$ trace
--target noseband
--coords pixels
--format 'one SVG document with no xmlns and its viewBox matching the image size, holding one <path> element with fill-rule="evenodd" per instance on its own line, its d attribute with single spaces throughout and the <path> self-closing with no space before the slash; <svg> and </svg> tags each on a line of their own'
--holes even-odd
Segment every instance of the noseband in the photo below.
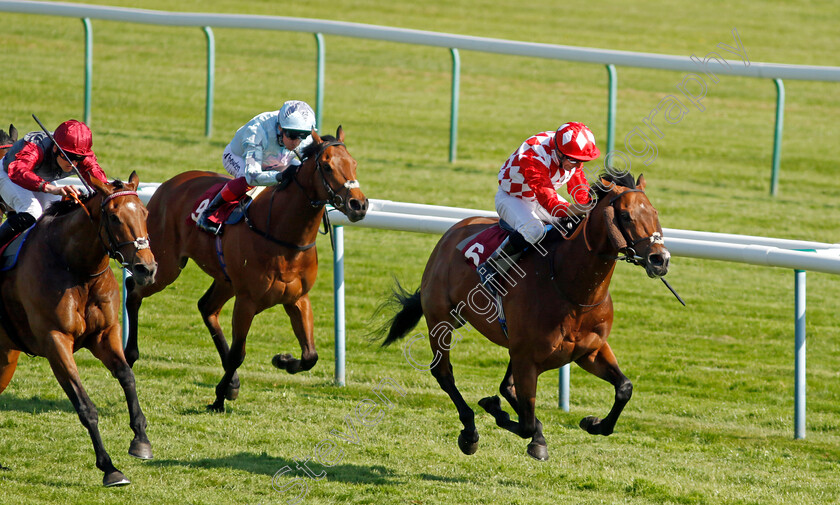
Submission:
<svg viewBox="0 0 840 505">
<path fill-rule="evenodd" d="M 651 245 L 656 244 L 665 244 L 661 232 L 654 232 L 648 236 L 640 238 L 634 241 L 630 240 L 629 235 L 620 219 L 617 219 L 617 226 L 625 239 L 627 244 L 623 249 L 619 251 L 619 255 L 613 259 L 623 261 L 639 266 L 644 266 L 646 261 L 643 257 L 638 255 L 635 249 L 636 245 L 643 242 L 647 242 Z M 607 204 L 611 206 L 624 195 L 629 193 L 636 192 L 645 193 L 642 189 L 635 188 L 626 190 L 611 198 Z"/>
<path fill-rule="evenodd" d="M 150 248 L 150 243 L 148 237 L 139 237 L 131 241 L 117 242 L 109 224 L 106 224 L 105 213 L 105 207 L 108 202 L 118 197 L 129 196 L 138 196 L 135 191 L 118 191 L 103 198 L 100 208 L 100 230 L 99 237 L 109 256 L 118 262 L 125 268 L 129 266 L 129 264 L 119 249 L 127 245 L 133 245 L 135 256 L 138 251 Z M 103 239 L 101 232 L 104 227 L 108 241 L 107 245 Z"/>
</svg>

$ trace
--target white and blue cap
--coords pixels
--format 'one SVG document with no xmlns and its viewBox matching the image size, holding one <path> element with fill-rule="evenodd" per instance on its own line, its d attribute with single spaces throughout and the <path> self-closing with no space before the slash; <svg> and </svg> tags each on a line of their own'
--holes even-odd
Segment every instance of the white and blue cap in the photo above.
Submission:
<svg viewBox="0 0 840 505">
<path fill-rule="evenodd" d="M 279 126 L 285 130 L 295 130 L 304 132 L 308 132 L 316 128 L 316 123 L 315 114 L 313 110 L 306 102 L 297 100 L 291 100 L 284 103 L 279 112 Z"/>
</svg>

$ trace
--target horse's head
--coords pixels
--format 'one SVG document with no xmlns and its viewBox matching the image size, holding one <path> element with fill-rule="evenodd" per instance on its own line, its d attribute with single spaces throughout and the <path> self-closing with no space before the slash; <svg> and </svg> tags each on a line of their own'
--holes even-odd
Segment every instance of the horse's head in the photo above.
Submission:
<svg viewBox="0 0 840 505">
<path fill-rule="evenodd" d="M 150 284 L 154 281 L 157 265 L 149 243 L 146 219 L 148 212 L 136 192 L 139 182 L 136 172 L 132 172 L 127 183 L 117 180 L 109 184 L 93 178 L 91 182 L 101 199 L 93 198 L 87 203 L 91 217 L 99 220 L 99 235 L 106 247 L 110 256 L 118 261 L 126 268 L 130 270 L 134 282 L 140 285 Z"/>
<path fill-rule="evenodd" d="M 1 129 L 0 130 L 0 157 L 4 156 L 13 143 L 18 140 L 18 132 L 14 125 L 10 124 L 8 133 Z"/>
<path fill-rule="evenodd" d="M 654 278 L 661 277 L 667 274 L 670 257 L 670 253 L 665 247 L 657 210 L 652 205 L 644 192 L 645 184 L 644 177 L 640 175 L 636 182 L 628 175 L 620 178 L 605 177 L 600 180 L 600 187 L 609 188 L 599 195 L 599 202 L 593 211 L 601 214 L 593 216 L 596 220 L 602 217 L 611 248 L 618 253 L 624 254 L 627 260 L 644 267 L 649 277 Z"/>
<path fill-rule="evenodd" d="M 356 179 L 356 172 L 357 162 L 348 152 L 344 143 L 344 132 L 340 125 L 336 133 L 336 137 L 326 136 L 322 138 L 313 130 L 313 142 L 305 149 L 303 154 L 305 167 L 308 162 L 314 164 L 312 185 L 317 194 L 317 200 L 328 203 L 346 215 L 351 222 L 356 222 L 364 218 L 368 207 L 368 201 Z"/>
</svg>

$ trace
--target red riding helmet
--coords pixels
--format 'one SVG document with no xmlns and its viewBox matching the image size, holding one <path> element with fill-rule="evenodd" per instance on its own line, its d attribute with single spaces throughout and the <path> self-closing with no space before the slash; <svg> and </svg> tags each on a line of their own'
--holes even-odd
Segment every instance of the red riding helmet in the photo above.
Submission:
<svg viewBox="0 0 840 505">
<path fill-rule="evenodd" d="M 589 161 L 595 159 L 600 155 L 600 151 L 596 145 L 594 136 L 590 129 L 582 123 L 576 122 L 570 122 L 562 125 L 556 132 L 554 139 L 556 147 L 559 151 L 568 157 L 583 161 Z"/>
<path fill-rule="evenodd" d="M 92 148 L 92 132 L 84 123 L 77 120 L 68 120 L 61 124 L 55 131 L 53 135 L 56 142 L 65 152 L 83 156 L 87 156 L 93 154 Z"/>
</svg>

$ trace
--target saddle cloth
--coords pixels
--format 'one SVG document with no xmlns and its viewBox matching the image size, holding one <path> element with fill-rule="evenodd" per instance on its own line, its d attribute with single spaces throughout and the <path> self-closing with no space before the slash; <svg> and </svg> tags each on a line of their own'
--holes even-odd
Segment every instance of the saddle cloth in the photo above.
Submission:
<svg viewBox="0 0 840 505">
<path fill-rule="evenodd" d="M 0 249 L 0 272 L 4 272 L 13 269 L 16 265 L 22 247 L 28 235 L 34 227 L 36 225 L 32 225 L 31 227 L 17 235 L 13 240 Z"/>
<path fill-rule="evenodd" d="M 463 252 L 465 260 L 468 263 L 475 269 L 486 261 L 490 256 L 503 242 L 510 232 L 499 224 L 494 224 L 484 230 L 470 236 L 463 240 L 458 244 L 457 249 Z"/>
<path fill-rule="evenodd" d="M 187 218 L 187 223 L 195 224 L 201 214 L 224 185 L 225 181 L 212 186 L 194 202 L 191 212 Z M 214 213 L 209 216 L 209 220 L 217 224 L 224 223 L 239 203 L 237 200 L 233 202 L 226 202 L 219 207 Z"/>
</svg>

